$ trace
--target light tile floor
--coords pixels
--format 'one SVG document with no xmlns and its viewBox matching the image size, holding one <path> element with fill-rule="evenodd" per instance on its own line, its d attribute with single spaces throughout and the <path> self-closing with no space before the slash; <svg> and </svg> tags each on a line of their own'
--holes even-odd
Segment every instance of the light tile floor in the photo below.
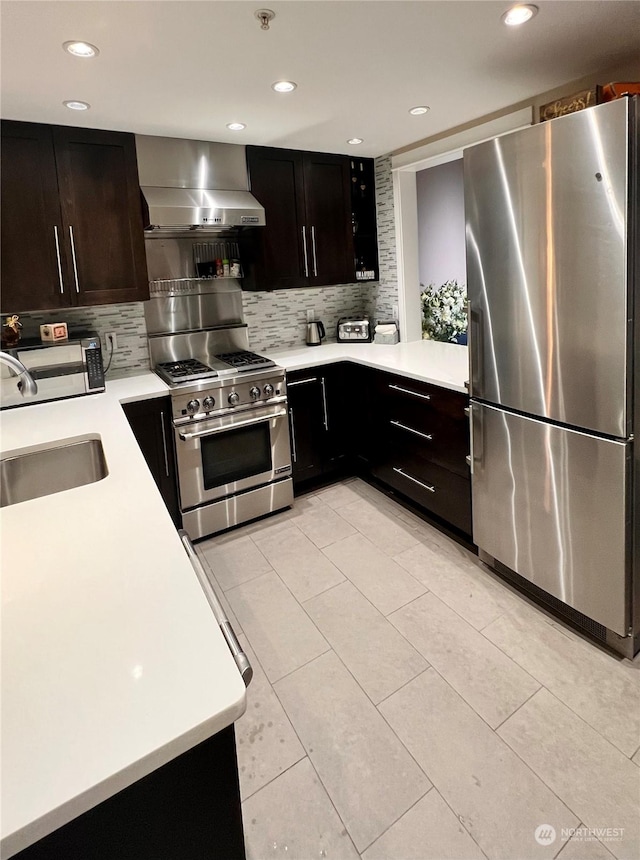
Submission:
<svg viewBox="0 0 640 860">
<path fill-rule="evenodd" d="M 553 619 L 503 583 L 466 550 L 365 483 L 354 478 L 296 500 L 294 508 L 197 545 L 255 671 L 246 712 L 236 726 L 247 852 L 250 860 L 333 858 L 382 860 L 472 860 L 483 857 L 510 860 L 625 860 L 640 857 L 640 658 L 632 662 L 612 657 Z"/>
</svg>

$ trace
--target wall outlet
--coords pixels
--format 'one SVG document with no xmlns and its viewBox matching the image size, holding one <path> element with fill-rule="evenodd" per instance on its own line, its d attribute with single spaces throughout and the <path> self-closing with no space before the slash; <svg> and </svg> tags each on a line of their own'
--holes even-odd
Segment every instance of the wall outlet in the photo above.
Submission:
<svg viewBox="0 0 640 860">
<path fill-rule="evenodd" d="M 399 317 L 398 310 L 398 306 L 397 304 L 393 304 L 392 309 L 392 316 L 395 321 L 398 321 L 398 315 Z"/>
<path fill-rule="evenodd" d="M 117 336 L 116 332 L 105 332 L 105 340 L 108 347 L 110 345 L 111 350 L 115 351 L 117 348 Z"/>
<path fill-rule="evenodd" d="M 314 307 L 313 309 L 311 309 L 307 310 L 307 321 L 308 323 L 314 321 L 316 318 L 316 311 Z"/>
</svg>

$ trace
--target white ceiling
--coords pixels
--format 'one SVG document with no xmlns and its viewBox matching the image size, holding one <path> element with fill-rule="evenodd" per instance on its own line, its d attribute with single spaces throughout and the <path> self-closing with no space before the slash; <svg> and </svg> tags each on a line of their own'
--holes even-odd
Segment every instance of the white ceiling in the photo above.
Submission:
<svg viewBox="0 0 640 860">
<path fill-rule="evenodd" d="M 1 111 L 4 118 L 133 131 L 144 133 L 376 156 L 388 152 L 597 71 L 637 59 L 640 48 L 640 2 L 561 0 L 537 0 L 540 14 L 521 28 L 506 28 L 499 19 L 511 2 L 448 0 L 444 2 L 392 0 L 235 0 L 124 0 L 79 0 L 3 0 L 0 6 L 2 62 Z M 62 50 L 63 41 L 77 38 L 96 44 L 102 53 L 94 60 L 75 59 Z M 253 13 L 264 5 L 277 13 L 269 31 L 262 31 Z M 290 96 L 273 93 L 271 83 L 282 78 L 297 81 L 298 89 Z M 61 104 L 66 98 L 88 101 L 93 107 L 85 113 L 71 112 Z M 407 109 L 424 103 L 432 108 L 425 116 L 411 117 Z M 231 121 L 245 122 L 248 128 L 235 134 L 224 127 Z M 365 139 L 359 147 L 347 146 L 346 139 L 355 136 Z"/>
</svg>

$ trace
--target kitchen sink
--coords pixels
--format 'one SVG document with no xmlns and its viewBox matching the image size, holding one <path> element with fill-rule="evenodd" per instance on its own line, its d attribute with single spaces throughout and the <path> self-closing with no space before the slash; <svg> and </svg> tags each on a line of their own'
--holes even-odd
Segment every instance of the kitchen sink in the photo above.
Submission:
<svg viewBox="0 0 640 860">
<path fill-rule="evenodd" d="M 64 491 L 99 481 L 109 474 L 101 440 L 98 435 L 83 435 L 41 445 L 24 448 L 4 453 L 0 458 L 0 507 L 6 506 Z"/>
</svg>

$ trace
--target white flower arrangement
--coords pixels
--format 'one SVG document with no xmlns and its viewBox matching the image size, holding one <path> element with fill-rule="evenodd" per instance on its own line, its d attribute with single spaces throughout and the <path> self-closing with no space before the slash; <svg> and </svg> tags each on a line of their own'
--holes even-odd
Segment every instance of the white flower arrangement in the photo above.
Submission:
<svg viewBox="0 0 640 860">
<path fill-rule="evenodd" d="M 458 336 L 467 332 L 467 298 L 465 285 L 461 285 L 455 280 L 446 282 L 438 287 L 431 283 L 421 294 L 422 314 L 422 329 L 431 339 L 442 341 L 453 341 Z"/>
</svg>

